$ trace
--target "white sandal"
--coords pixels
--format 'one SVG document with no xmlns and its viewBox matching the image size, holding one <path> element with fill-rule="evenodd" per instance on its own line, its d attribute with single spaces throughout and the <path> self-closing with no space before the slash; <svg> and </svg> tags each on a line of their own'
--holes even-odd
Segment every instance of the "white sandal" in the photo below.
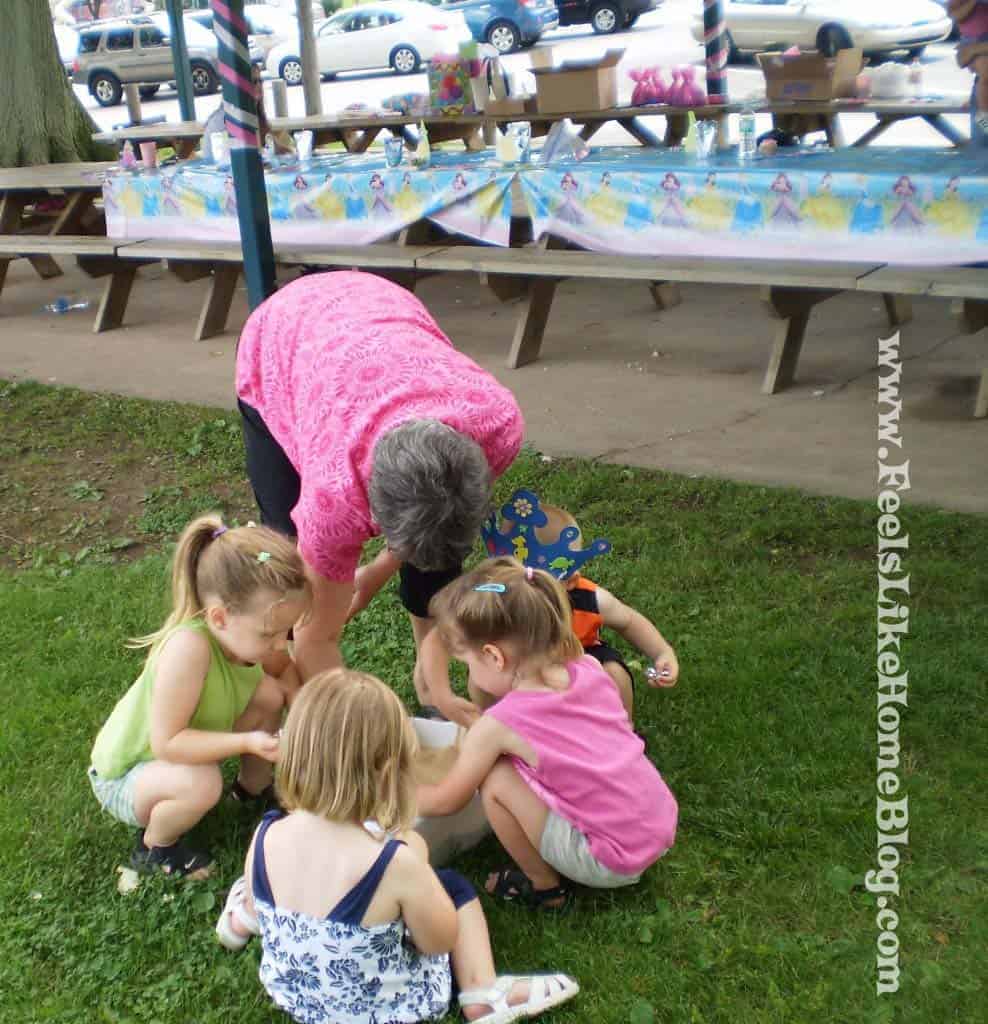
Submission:
<svg viewBox="0 0 988 1024">
<path fill-rule="evenodd" d="M 245 907 L 246 881 L 244 876 L 240 876 L 231 888 L 215 929 L 220 943 L 226 948 L 232 951 L 242 950 L 248 943 L 252 935 L 258 935 L 260 931 L 257 920 Z M 244 935 L 234 929 L 232 923 L 233 919 L 250 934 Z"/>
<path fill-rule="evenodd" d="M 489 989 L 477 989 L 458 993 L 458 1000 L 461 1008 L 471 1005 L 485 1005 L 491 1007 L 490 1012 L 474 1019 L 470 1024 L 507 1024 L 520 1018 L 534 1017 L 573 998 L 580 990 L 576 980 L 565 974 L 541 974 L 537 975 L 500 975 Z M 527 982 L 529 986 L 529 995 L 527 1000 L 517 1004 L 508 1004 L 508 995 L 517 982 Z"/>
</svg>

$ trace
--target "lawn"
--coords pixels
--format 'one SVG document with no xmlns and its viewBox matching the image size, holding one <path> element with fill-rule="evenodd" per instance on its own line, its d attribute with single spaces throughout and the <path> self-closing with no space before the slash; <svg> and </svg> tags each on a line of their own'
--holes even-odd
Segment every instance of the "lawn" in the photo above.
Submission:
<svg viewBox="0 0 988 1024">
<path fill-rule="evenodd" d="M 499 498 L 522 484 L 575 512 L 588 535 L 609 537 L 615 551 L 593 564 L 592 576 L 653 619 L 678 650 L 682 680 L 674 691 L 637 690 L 636 719 L 651 754 L 681 804 L 678 843 L 636 888 L 612 894 L 581 892 L 571 914 L 558 919 L 487 901 L 497 959 L 504 970 L 562 969 L 581 980 L 582 995 L 550 1019 L 565 1022 L 757 1024 L 764 1022 L 971 1022 L 984 1019 L 988 826 L 984 780 L 988 521 L 906 503 L 900 514 L 909 534 L 910 630 L 902 655 L 909 674 L 909 709 L 902 708 L 900 780 L 909 801 L 909 842 L 903 848 L 898 899 L 901 988 L 895 995 L 876 996 L 876 897 L 861 884 L 876 862 L 876 505 L 576 461 L 550 460 L 528 450 L 498 487 Z M 221 950 L 211 930 L 226 888 L 237 875 L 253 822 L 236 808 L 221 807 L 197 830 L 220 864 L 215 878 L 199 886 L 146 881 L 135 894 L 118 895 L 116 867 L 126 862 L 132 837 L 98 812 L 84 775 L 95 731 L 139 669 L 139 655 L 123 648 L 125 638 L 157 628 L 165 611 L 168 544 L 197 511 L 220 507 L 232 522 L 252 515 L 235 417 L 224 412 L 0 382 L 0 650 L 2 804 L 0 808 L 0 1022 L 195 1024 L 277 1021 L 257 981 L 258 948 L 236 955 Z M 381 676 L 411 700 L 412 637 L 391 589 L 346 630 L 345 652 L 351 664 Z M 476 881 L 505 857 L 491 841 L 458 863 Z"/>
</svg>

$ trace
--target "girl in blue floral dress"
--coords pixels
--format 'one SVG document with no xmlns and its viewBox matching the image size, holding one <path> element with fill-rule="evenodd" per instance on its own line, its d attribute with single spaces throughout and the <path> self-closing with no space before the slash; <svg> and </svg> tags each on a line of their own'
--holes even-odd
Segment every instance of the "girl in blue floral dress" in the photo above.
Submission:
<svg viewBox="0 0 988 1024">
<path fill-rule="evenodd" d="M 466 1020 L 500 1024 L 539 1014 L 575 996 L 579 985 L 566 975 L 496 976 L 483 910 L 471 885 L 454 870 L 433 871 L 423 839 L 408 829 L 415 815 L 415 785 L 410 763 L 418 744 L 410 720 L 396 695 L 374 676 L 336 669 L 307 682 L 296 698 L 283 729 L 276 791 L 288 815 L 267 814 L 254 836 L 245 866 L 246 885 L 235 886 L 234 906 L 227 904 L 228 926 L 245 941 L 254 916 L 263 947 L 259 978 L 276 1004 L 301 1024 L 403 1024 L 440 1018 L 447 1012 L 455 976 L 460 1007 Z"/>
</svg>

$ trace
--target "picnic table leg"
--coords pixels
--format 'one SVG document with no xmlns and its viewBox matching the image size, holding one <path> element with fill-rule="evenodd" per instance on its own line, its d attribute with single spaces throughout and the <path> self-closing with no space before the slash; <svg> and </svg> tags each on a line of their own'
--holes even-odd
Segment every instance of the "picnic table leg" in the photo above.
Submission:
<svg viewBox="0 0 988 1024">
<path fill-rule="evenodd" d="M 655 281 L 650 283 L 649 288 L 656 306 L 660 310 L 670 309 L 682 303 L 682 296 L 678 283 L 666 281 Z"/>
<path fill-rule="evenodd" d="M 19 234 L 21 229 L 23 212 L 28 200 L 26 195 L 19 193 L 5 193 L 0 200 L 0 234 Z M 41 277 L 47 279 L 61 275 L 62 271 L 58 264 L 50 256 L 41 254 L 27 256 L 29 261 Z"/>
<path fill-rule="evenodd" d="M 194 336 L 196 341 L 205 340 L 223 332 L 226 328 L 229 312 L 241 270 L 240 265 L 223 263 L 214 266 L 208 291 Z"/>
<path fill-rule="evenodd" d="M 988 301 L 978 300 L 964 300 L 960 309 L 960 326 L 966 333 L 973 334 L 988 328 Z M 988 418 L 988 368 L 984 368 L 981 374 L 978 387 L 973 414 L 975 418 Z"/>
<path fill-rule="evenodd" d="M 925 121 L 952 144 L 957 147 L 965 146 L 970 140 L 964 133 L 957 130 L 950 124 L 942 114 L 932 114 L 924 117 Z"/>
<path fill-rule="evenodd" d="M 646 148 L 661 148 L 664 143 L 654 132 L 645 125 L 642 117 L 620 118 L 618 123 L 637 141 Z"/>
<path fill-rule="evenodd" d="M 93 329 L 93 333 L 100 333 L 121 326 L 138 267 L 136 265 L 122 267 L 112 273 L 103 294 Z"/>
<path fill-rule="evenodd" d="M 829 114 L 825 119 L 825 131 L 827 140 L 829 145 L 834 148 L 843 148 L 846 144 L 844 136 L 839 120 L 839 114 Z"/>
<path fill-rule="evenodd" d="M 85 215 L 93 205 L 96 195 L 90 191 L 76 191 L 68 195 L 66 205 L 56 220 L 50 232 L 50 236 L 55 236 L 82 233 L 82 222 Z"/>
<path fill-rule="evenodd" d="M 913 315 L 911 298 L 906 295 L 900 295 L 884 292 L 882 296 L 890 326 L 897 327 L 911 321 Z"/>
<path fill-rule="evenodd" d="M 870 128 L 859 138 L 853 143 L 851 148 L 859 148 L 867 146 L 875 139 L 886 132 L 898 119 L 890 116 L 879 116 L 877 123 Z"/>
<path fill-rule="evenodd" d="M 765 394 L 774 394 L 792 384 L 810 315 L 813 306 L 839 293 L 839 290 L 823 289 L 804 289 L 769 287 L 763 291 L 763 300 L 772 314 L 783 321 L 777 328 L 761 391 Z"/>
<path fill-rule="evenodd" d="M 530 280 L 519 310 L 519 314 L 506 365 L 512 369 L 531 363 L 538 358 L 556 288 L 561 278 L 539 277 Z M 565 249 L 566 242 L 551 236 L 546 236 L 537 243 L 538 249 Z"/>
</svg>

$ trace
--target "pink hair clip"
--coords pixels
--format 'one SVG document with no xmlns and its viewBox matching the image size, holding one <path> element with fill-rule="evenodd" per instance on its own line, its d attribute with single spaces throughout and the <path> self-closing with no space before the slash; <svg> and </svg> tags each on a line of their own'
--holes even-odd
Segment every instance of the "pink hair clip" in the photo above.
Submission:
<svg viewBox="0 0 988 1024">
<path fill-rule="evenodd" d="M 534 569 L 530 566 L 526 566 L 525 569 L 526 580 L 529 582 L 532 582 L 534 577 Z"/>
<path fill-rule="evenodd" d="M 216 539 L 226 532 L 228 531 L 228 526 L 222 525 L 212 531 L 212 539 Z"/>
</svg>

